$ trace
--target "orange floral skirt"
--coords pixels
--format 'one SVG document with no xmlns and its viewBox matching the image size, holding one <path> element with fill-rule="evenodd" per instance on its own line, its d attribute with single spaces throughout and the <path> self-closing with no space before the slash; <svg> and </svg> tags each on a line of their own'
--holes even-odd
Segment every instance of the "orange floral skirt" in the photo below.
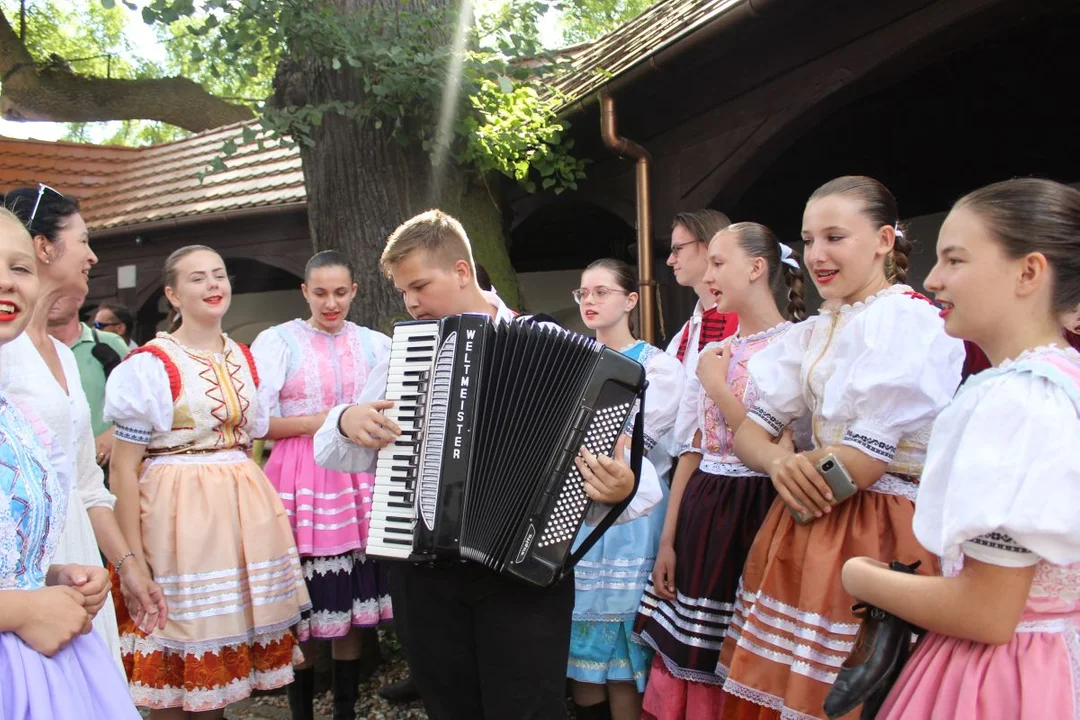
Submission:
<svg viewBox="0 0 1080 720">
<path fill-rule="evenodd" d="M 841 586 L 841 571 L 844 561 L 862 555 L 882 561 L 922 562 L 920 573 L 938 574 L 938 560 L 918 543 L 912 531 L 914 505 L 907 497 L 864 490 L 834 508 L 830 514 L 807 525 L 797 525 L 780 499 L 775 501 L 756 538 L 744 567 L 731 624 L 721 650 L 718 672 L 725 680 L 722 718 L 739 720 L 775 718 L 798 720 L 824 717 L 823 703 L 843 661 L 849 656 L 859 625 L 850 608 L 856 602 Z"/>
<path fill-rule="evenodd" d="M 301 660 L 295 628 L 300 626 L 301 612 L 311 608 L 287 517 L 278 497 L 258 466 L 240 452 L 226 452 L 192 458 L 161 458 L 146 462 L 140 481 L 140 506 L 144 551 L 154 577 L 166 596 L 170 613 L 165 629 L 144 633 L 135 626 L 122 599 L 117 575 L 113 574 L 122 656 L 135 705 L 154 709 L 179 708 L 191 712 L 219 709 L 250 695 L 252 691 L 278 688 L 293 681 L 293 664 Z"/>
</svg>

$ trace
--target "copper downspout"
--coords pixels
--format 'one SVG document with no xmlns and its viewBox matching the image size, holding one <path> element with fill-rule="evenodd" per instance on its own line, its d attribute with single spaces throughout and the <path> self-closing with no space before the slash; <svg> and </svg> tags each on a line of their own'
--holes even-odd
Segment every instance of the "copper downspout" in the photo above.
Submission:
<svg viewBox="0 0 1080 720">
<path fill-rule="evenodd" d="M 636 160 L 635 198 L 636 202 L 637 250 L 640 295 L 639 312 L 641 339 L 654 343 L 655 287 L 653 274 L 650 178 L 651 156 L 642 146 L 617 134 L 614 99 L 609 95 L 604 93 L 601 97 L 601 135 L 605 145 L 621 156 L 626 156 Z"/>
</svg>

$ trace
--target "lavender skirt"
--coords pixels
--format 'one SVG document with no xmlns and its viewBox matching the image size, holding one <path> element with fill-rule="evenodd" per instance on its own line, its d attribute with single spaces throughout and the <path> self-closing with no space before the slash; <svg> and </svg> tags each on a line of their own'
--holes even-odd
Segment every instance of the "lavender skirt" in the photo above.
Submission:
<svg viewBox="0 0 1080 720">
<path fill-rule="evenodd" d="M 12 632 L 0 633 L 0 720 L 141 720 L 133 704 L 126 681 L 99 635 L 95 632 L 80 636 L 50 658 L 34 651 Z"/>
</svg>

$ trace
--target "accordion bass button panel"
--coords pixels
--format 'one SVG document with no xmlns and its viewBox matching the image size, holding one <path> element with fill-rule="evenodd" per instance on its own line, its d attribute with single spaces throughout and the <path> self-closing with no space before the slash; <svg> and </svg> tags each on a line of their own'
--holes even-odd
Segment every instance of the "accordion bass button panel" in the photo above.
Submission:
<svg viewBox="0 0 1080 720">
<path fill-rule="evenodd" d="M 397 441 L 379 451 L 374 482 L 372 515 L 366 552 L 370 556 L 400 559 L 425 559 L 413 553 L 416 518 L 416 498 L 421 446 L 421 428 L 429 381 L 438 341 L 439 325 L 437 321 L 399 323 L 395 328 L 390 355 L 385 398 L 396 403 L 384 413 L 401 428 L 402 432 Z"/>
<path fill-rule="evenodd" d="M 570 475 L 569 482 L 564 483 L 552 515 L 537 543 L 538 548 L 542 548 L 572 540 L 577 533 L 590 501 L 584 490 L 584 481 L 575 464 L 571 463 L 569 467 Z M 631 404 L 627 403 L 622 405 L 603 408 L 596 411 L 581 444 L 595 454 L 607 454 L 617 439 Z"/>
</svg>

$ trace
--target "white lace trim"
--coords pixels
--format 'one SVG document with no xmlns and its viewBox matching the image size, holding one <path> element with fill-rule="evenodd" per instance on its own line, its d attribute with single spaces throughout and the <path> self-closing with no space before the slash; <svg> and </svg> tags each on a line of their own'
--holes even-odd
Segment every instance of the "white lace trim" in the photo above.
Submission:
<svg viewBox="0 0 1080 720">
<path fill-rule="evenodd" d="M 867 488 L 868 491 L 883 494 L 887 494 L 903 497 L 915 503 L 918 490 L 918 485 L 912 482 L 904 480 L 890 474 L 885 474 L 876 482 Z"/>
<path fill-rule="evenodd" d="M 741 463 L 733 463 L 718 459 L 714 456 L 706 454 L 699 465 L 699 469 L 703 472 L 714 475 L 733 477 L 760 478 L 764 478 L 768 477 L 752 470 Z M 691 452 L 701 452 L 696 450 Z"/>
<path fill-rule="evenodd" d="M 896 284 L 887 287 L 863 300 L 855 303 L 847 304 L 832 308 L 823 307 L 819 310 L 819 314 L 824 315 L 835 313 L 844 313 L 852 311 L 857 311 L 869 306 L 879 299 L 896 294 L 914 292 L 910 286 L 900 284 Z"/>
<path fill-rule="evenodd" d="M 639 643 L 647 645 L 662 659 L 668 672 L 677 679 L 715 686 L 723 685 L 724 678 L 717 673 L 682 668 L 661 652 L 656 643 L 646 631 L 633 636 Z"/>
<path fill-rule="evenodd" d="M 330 557 L 305 558 L 302 564 L 305 579 L 309 581 L 313 579 L 316 573 L 323 577 L 329 574 L 351 573 L 356 564 L 364 562 L 363 552 L 357 554 L 361 557 L 357 558 L 352 554 L 346 554 Z"/>
<path fill-rule="evenodd" d="M 998 369 L 1003 369 L 1015 364 L 1043 354 L 1051 353 L 1065 355 L 1070 359 L 1076 361 L 1080 361 L 1080 352 L 1066 343 L 1068 341 L 1062 340 L 1062 345 L 1051 344 L 1038 346 L 1024 350 L 1014 359 L 1005 359 L 998 367 Z"/>
<path fill-rule="evenodd" d="M 144 471 L 153 465 L 196 465 L 219 464 L 240 464 L 251 459 L 245 451 L 237 449 L 230 449 L 221 451 L 208 453 L 193 453 L 162 455 L 151 455 L 147 459 L 144 467 Z"/>
<path fill-rule="evenodd" d="M 1028 620 L 1020 622 L 1017 626 L 1016 633 L 1061 633 L 1070 632 L 1075 634 L 1080 628 L 1077 624 L 1077 618 L 1068 617 L 1070 618 L 1055 618 L 1036 620 Z"/>
<path fill-rule="evenodd" d="M 248 678 L 235 679 L 226 685 L 208 689 L 188 690 L 182 687 L 166 686 L 159 688 L 152 687 L 136 682 L 130 684 L 131 695 L 135 705 L 155 709 L 162 709 L 180 707 L 187 712 L 198 712 L 219 709 L 250 696 L 254 690 L 269 690 L 281 687 L 291 682 L 294 678 L 294 672 L 291 665 L 265 672 L 253 671 Z"/>
<path fill-rule="evenodd" d="M 785 706 L 782 699 L 773 695 L 739 683 L 728 678 L 724 683 L 724 690 L 730 694 L 758 705 L 772 709 L 780 712 L 781 720 L 820 720 L 816 717 L 799 712 Z"/>
<path fill-rule="evenodd" d="M 189 654 L 200 656 L 210 652 L 219 656 L 223 649 L 231 649 L 258 644 L 264 645 L 279 642 L 291 632 L 291 628 L 301 622 L 298 614 L 288 620 L 271 626 L 255 628 L 240 636 L 202 640 L 182 640 L 163 637 L 156 633 L 146 636 L 127 633 L 121 634 L 120 639 L 121 652 L 125 655 L 131 655 L 137 652 L 145 656 L 157 652 L 165 654 Z"/>
</svg>

